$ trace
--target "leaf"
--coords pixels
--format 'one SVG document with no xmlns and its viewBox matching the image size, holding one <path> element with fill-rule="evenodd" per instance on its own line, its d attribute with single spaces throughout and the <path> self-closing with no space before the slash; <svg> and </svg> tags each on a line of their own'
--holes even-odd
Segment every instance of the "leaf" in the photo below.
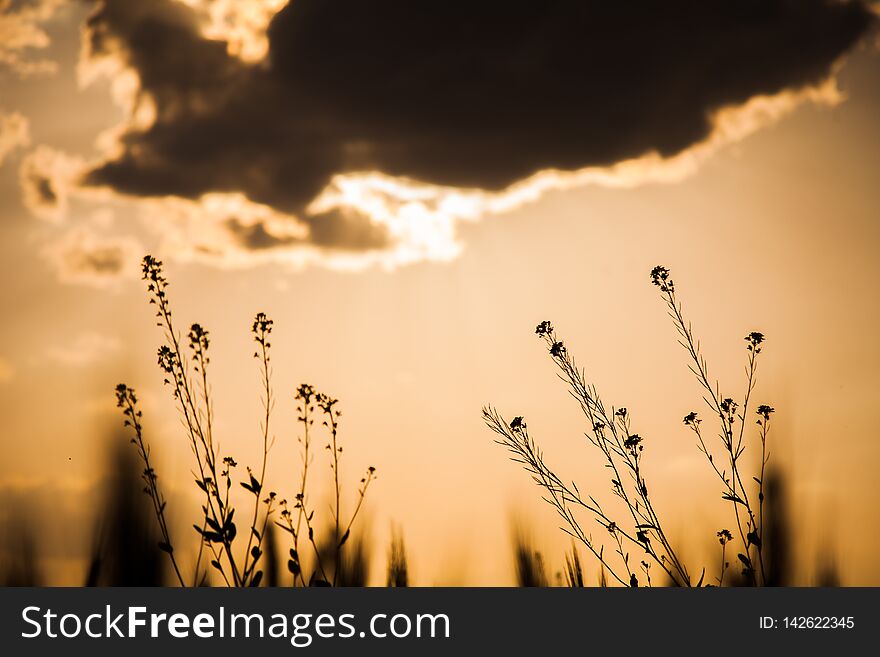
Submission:
<svg viewBox="0 0 880 657">
<path fill-rule="evenodd" d="M 257 571 L 254 575 L 249 586 L 252 587 L 257 587 L 259 586 L 263 576 L 263 571 Z"/>
<path fill-rule="evenodd" d="M 751 562 L 748 556 L 745 555 L 741 553 L 740 552 L 737 556 L 740 561 L 747 567 L 751 568 Z"/>
<path fill-rule="evenodd" d="M 756 531 L 753 531 L 748 533 L 746 537 L 749 544 L 754 545 L 760 549 L 762 546 L 762 542 L 759 536 Z"/>
<path fill-rule="evenodd" d="M 260 482 L 251 474 L 250 477 L 251 485 L 251 489 L 255 495 L 259 495 L 262 487 Z"/>
<path fill-rule="evenodd" d="M 705 575 L 705 568 L 703 568 L 702 571 L 701 576 L 697 584 L 696 585 L 697 589 L 701 587 L 703 583 Z"/>
<path fill-rule="evenodd" d="M 223 540 L 220 534 L 216 532 L 210 531 L 205 531 L 203 534 L 204 539 L 209 542 L 218 543 L 222 542 Z"/>
<path fill-rule="evenodd" d="M 244 482 L 241 482 L 240 485 L 244 488 L 250 492 L 254 492 L 253 488 L 248 484 Z"/>
<path fill-rule="evenodd" d="M 231 509 L 224 522 L 223 529 L 227 530 L 233 525 L 232 521 L 234 514 L 235 510 Z"/>
<path fill-rule="evenodd" d="M 253 546 L 251 550 L 251 555 L 253 559 L 258 560 L 262 554 L 260 548 L 257 546 Z"/>
<path fill-rule="evenodd" d="M 299 575 L 301 571 L 300 567 L 298 562 L 292 559 L 288 561 L 288 570 L 295 576 Z"/>
<path fill-rule="evenodd" d="M 291 558 L 297 561 L 299 561 L 298 553 L 295 549 L 291 548 L 289 551 L 290 555 Z"/>
<path fill-rule="evenodd" d="M 350 531 L 351 530 L 347 529 L 340 540 L 338 546 L 340 548 L 343 546 L 348 539 L 350 534 Z"/>
<path fill-rule="evenodd" d="M 168 553 L 171 554 L 173 553 L 173 549 L 171 545 L 169 543 L 165 542 L 160 542 L 159 541 L 158 546 L 160 550 Z"/>
<path fill-rule="evenodd" d="M 206 517 L 206 522 L 209 527 L 217 533 L 219 533 L 222 531 L 221 527 L 218 522 L 213 519 L 209 517 Z"/>
<path fill-rule="evenodd" d="M 211 565 L 216 569 L 222 572 L 222 568 L 220 564 L 217 560 L 211 560 Z"/>
<path fill-rule="evenodd" d="M 730 501 L 734 503 L 742 504 L 743 506 L 747 506 L 745 502 L 738 496 L 734 494 L 728 493 L 723 493 L 721 498 Z"/>
<path fill-rule="evenodd" d="M 254 527 L 252 527 L 251 530 L 255 538 L 259 541 L 261 540 L 261 536 L 259 531 Z"/>
</svg>

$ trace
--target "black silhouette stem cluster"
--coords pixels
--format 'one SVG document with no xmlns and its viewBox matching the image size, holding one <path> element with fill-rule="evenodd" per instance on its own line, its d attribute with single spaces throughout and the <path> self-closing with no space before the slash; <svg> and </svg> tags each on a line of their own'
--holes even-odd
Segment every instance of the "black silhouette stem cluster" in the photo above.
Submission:
<svg viewBox="0 0 880 657">
<path fill-rule="evenodd" d="M 236 537 L 240 536 L 236 526 L 232 491 L 236 460 L 231 456 L 219 457 L 219 446 L 213 436 L 214 413 L 208 373 L 210 340 L 208 331 L 198 324 L 193 324 L 187 334 L 188 352 L 181 345 L 182 340 L 175 327 L 167 293 L 168 283 L 159 260 L 147 255 L 143 261 L 143 277 L 147 282 L 150 304 L 156 307 L 157 325 L 164 330 L 165 343 L 158 351 L 158 364 L 166 375 L 165 384 L 170 386 L 196 463 L 195 482 L 204 495 L 201 523 L 192 525 L 200 539 L 191 585 L 201 585 L 207 581 L 207 571 L 202 571 L 201 562 L 205 548 L 211 554 L 210 564 L 228 586 L 258 587 L 264 578 L 260 563 L 265 551 L 268 526 L 277 505 L 282 506 L 280 525 L 294 537 L 289 566 L 295 584 L 337 584 L 344 545 L 363 503 L 369 483 L 375 478 L 375 468 L 370 467 L 362 480 L 355 509 L 343 532 L 340 517 L 342 495 L 339 474 L 341 448 L 338 443 L 339 411 L 336 407 L 337 400 L 316 392 L 312 386 L 303 383 L 297 390 L 299 421 L 303 424 L 302 451 L 303 460 L 295 506 L 295 522 L 286 500 L 279 500 L 274 491 L 264 492 L 269 455 L 273 441 L 270 430 L 270 421 L 275 402 L 271 384 L 271 335 L 274 322 L 263 313 L 256 314 L 251 330 L 257 347 L 253 357 L 259 362 L 261 395 L 264 411 L 260 426 L 262 456 L 258 469 L 249 469 L 238 485 L 254 497 L 243 555 L 235 553 Z M 334 474 L 335 504 L 333 509 L 335 554 L 332 576 L 327 575 L 315 537 L 314 512 L 306 507 L 310 453 L 310 434 L 315 402 L 324 410 L 333 454 L 330 464 Z M 123 383 L 117 387 L 117 402 L 136 437 L 132 439 L 144 464 L 145 492 L 150 496 L 163 539 L 159 547 L 169 554 L 179 583 L 185 585 L 172 545 L 165 512 L 166 504 L 158 488 L 148 446 L 144 443 L 140 412 L 134 391 Z M 314 549 L 316 567 L 308 583 L 303 574 L 299 556 L 301 532 L 304 528 Z"/>
<path fill-rule="evenodd" d="M 623 407 L 607 411 L 595 386 L 589 383 L 549 321 L 544 321 L 536 328 L 570 393 L 578 402 L 589 426 L 585 435 L 590 443 L 600 451 L 611 474 L 612 494 L 621 500 L 629 516 L 626 523 L 618 523 L 607 514 L 594 495 L 583 496 L 574 482 L 567 484 L 545 463 L 540 448 L 529 434 L 525 421 L 519 416 L 508 422 L 491 405 L 483 410 L 484 422 L 501 437 L 496 442 L 507 448 L 513 461 L 520 463 L 546 493 L 544 499 L 553 506 L 563 521 L 563 530 L 586 547 L 617 582 L 626 586 L 640 586 L 639 571 L 648 587 L 652 585 L 651 566 L 658 566 L 672 584 L 682 586 L 703 586 L 706 569 L 695 582 L 669 539 L 653 503 L 643 471 L 642 456 L 646 441 L 633 431 L 631 414 Z M 743 575 L 750 584 L 766 583 L 762 552 L 764 483 L 764 469 L 769 457 L 766 447 L 770 416 L 775 410 L 767 405 L 758 406 L 761 448 L 760 477 L 753 477 L 758 486 L 758 506 L 756 511 L 745 486 L 740 462 L 745 449 L 744 427 L 754 387 L 758 356 L 765 338 L 762 333 L 752 332 L 746 338 L 748 353 L 746 391 L 741 405 L 721 395 L 717 384 L 711 385 L 705 360 L 675 294 L 675 287 L 666 267 L 655 267 L 651 273 L 651 282 L 659 288 L 684 347 L 691 359 L 690 369 L 706 392 L 705 401 L 720 420 L 720 435 L 730 473 L 719 467 L 703 437 L 697 412 L 688 413 L 683 422 L 696 433 L 699 448 L 724 486 L 722 497 L 733 504 L 736 526 L 743 549 L 737 556 L 743 567 Z M 578 509 L 588 512 L 611 536 L 620 564 L 614 567 L 604 554 L 604 544 L 584 530 L 574 512 Z M 722 586 L 726 567 L 726 547 L 734 536 L 726 529 L 717 533 L 722 548 L 721 569 L 717 582 Z M 645 557 L 635 566 L 630 556 L 633 549 L 643 551 Z"/>
</svg>

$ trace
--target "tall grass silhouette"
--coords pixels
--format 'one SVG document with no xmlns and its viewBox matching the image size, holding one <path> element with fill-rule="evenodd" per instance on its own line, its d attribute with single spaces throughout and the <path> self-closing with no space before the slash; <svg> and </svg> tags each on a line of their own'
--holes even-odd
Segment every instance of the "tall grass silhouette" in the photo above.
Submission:
<svg viewBox="0 0 880 657">
<path fill-rule="evenodd" d="M 747 356 L 745 390 L 738 401 L 722 393 L 719 383 L 713 383 L 690 323 L 685 319 L 669 269 L 658 265 L 651 272 L 651 282 L 657 287 L 687 355 L 690 369 L 703 390 L 703 398 L 716 424 L 716 438 L 711 445 L 701 417 L 694 411 L 685 416 L 683 422 L 695 435 L 698 447 L 721 485 L 721 497 L 732 505 L 732 531 L 725 528 L 714 533 L 721 547 L 716 577 L 707 578 L 705 567 L 697 577 L 690 571 L 670 539 L 650 495 L 643 458 L 645 439 L 633 430 L 632 415 L 626 407 L 606 407 L 596 386 L 588 381 L 549 321 L 540 322 L 535 331 L 547 348 L 560 377 L 579 404 L 589 427 L 585 434 L 591 446 L 597 450 L 610 474 L 611 493 L 622 503 L 623 517 L 612 516 L 595 492 L 581 492 L 575 482 L 566 483 L 545 460 L 539 444 L 531 435 L 522 415 L 507 421 L 492 405 L 483 409 L 484 421 L 500 438 L 495 441 L 507 449 L 511 459 L 523 466 L 545 493 L 544 498 L 562 519 L 562 529 L 583 546 L 597 559 L 605 573 L 622 586 L 665 584 L 684 586 L 723 585 L 731 563 L 739 563 L 741 578 L 750 585 L 773 584 L 764 557 L 765 503 L 765 470 L 769 456 L 767 445 L 773 407 L 763 404 L 751 409 L 758 359 L 765 340 L 763 333 L 751 332 L 745 337 Z M 757 423 L 755 443 L 761 455 L 758 470 L 750 478 L 741 461 L 746 450 L 746 424 Z M 596 539 L 579 517 L 584 513 L 600 527 L 605 539 Z M 571 572 L 568 579 L 578 582 L 577 572 Z"/>
<path fill-rule="evenodd" d="M 7 520 L 0 529 L 6 537 L 5 553 L 4 557 L 0 562 L 0 586 L 7 587 L 18 587 L 41 586 L 46 582 L 40 566 L 40 559 L 37 544 L 37 534 L 34 524 L 23 510 L 18 510 L 13 519 Z"/>
<path fill-rule="evenodd" d="M 340 443 L 338 401 L 307 384 L 299 385 L 296 395 L 302 463 L 293 500 L 289 502 L 266 485 L 266 469 L 272 442 L 270 423 L 275 400 L 271 382 L 271 335 L 274 324 L 263 312 L 256 315 L 251 328 L 256 348 L 253 356 L 259 363 L 263 412 L 260 422 L 261 461 L 255 468 L 247 467 L 244 475 L 238 475 L 238 463 L 232 455 L 223 452 L 214 432 L 214 414 L 209 377 L 210 332 L 199 324 L 192 324 L 184 339 L 174 323 L 162 262 L 148 255 L 143 259 L 142 270 L 150 302 L 156 309 L 157 326 L 162 329 L 165 342 L 158 350 L 158 363 L 179 413 L 194 460 L 195 483 L 203 499 L 200 523 L 192 525 L 200 542 L 192 575 L 186 578 L 177 559 L 166 512 L 167 502 L 163 496 L 143 426 L 136 392 L 123 382 L 116 387 L 117 404 L 124 416 L 124 423 L 132 433 L 131 441 L 143 465 L 142 478 L 162 537 L 156 547 L 167 554 L 179 586 L 206 584 L 209 574 L 204 559 L 227 586 L 252 587 L 261 585 L 265 571 L 262 565 L 272 522 L 290 535 L 288 569 L 295 585 L 333 586 L 365 581 L 362 549 L 353 550 L 350 558 L 343 552 L 377 470 L 371 465 L 360 480 L 353 511 L 344 516 L 340 466 L 343 448 Z M 315 419 L 327 434 L 334 498 L 330 519 L 331 527 L 322 538 L 316 535 L 315 509 L 310 506 L 310 467 L 314 460 Z M 237 502 L 231 491 L 240 487 L 252 498 L 244 509 L 248 529 L 239 533 L 236 522 Z M 309 548 L 313 558 L 308 562 L 299 555 Z M 306 563 L 314 563 L 308 573 Z"/>
<path fill-rule="evenodd" d="M 550 585 L 543 556 L 540 551 L 536 550 L 522 529 L 518 528 L 514 533 L 512 541 L 514 566 L 516 575 L 516 582 L 519 587 L 546 587 Z"/>
<path fill-rule="evenodd" d="M 86 586 L 160 586 L 166 582 L 162 554 L 155 546 L 164 539 L 164 530 L 151 519 L 153 500 L 144 500 L 138 481 L 138 468 L 137 457 L 124 449 L 124 444 L 114 443 L 110 451 L 110 474 L 100 494 L 101 505 L 94 525 L 92 543 L 84 582 Z"/>
<path fill-rule="evenodd" d="M 386 582 L 386 587 L 399 588 L 404 588 L 409 586 L 409 569 L 406 549 L 404 540 L 401 533 L 397 529 L 393 529 L 391 541 L 389 549 Z"/>
</svg>

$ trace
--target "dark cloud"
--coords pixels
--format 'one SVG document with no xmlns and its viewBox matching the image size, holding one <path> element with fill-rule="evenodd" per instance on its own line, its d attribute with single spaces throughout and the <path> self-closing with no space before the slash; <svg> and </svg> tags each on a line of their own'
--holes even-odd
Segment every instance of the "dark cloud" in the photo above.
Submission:
<svg viewBox="0 0 880 657">
<path fill-rule="evenodd" d="M 194 199 L 207 192 L 241 191 L 251 200 L 300 216 L 334 174 L 369 169 L 444 185 L 500 189 L 539 170 L 608 165 L 651 152 L 671 156 L 708 137 L 713 111 L 754 97 L 819 83 L 829 75 L 835 62 L 869 30 L 875 18 L 864 3 L 827 0 L 678 0 L 617 3 L 604 0 L 547 0 L 519 3 L 508 0 L 295 0 L 275 16 L 268 29 L 269 52 L 266 61 L 251 65 L 227 54 L 224 42 L 202 39 L 194 13 L 171 0 L 105 1 L 89 20 L 90 47 L 94 54 L 117 54 L 135 69 L 158 114 L 148 129 L 131 128 L 124 136 L 122 154 L 88 172 L 86 182 L 141 196 L 174 195 Z M 375 248 L 388 239 L 363 216 L 334 214 L 306 219 L 312 230 L 311 243 L 354 249 Z M 273 236 L 254 230 L 240 237 L 253 248 L 270 248 Z"/>
</svg>

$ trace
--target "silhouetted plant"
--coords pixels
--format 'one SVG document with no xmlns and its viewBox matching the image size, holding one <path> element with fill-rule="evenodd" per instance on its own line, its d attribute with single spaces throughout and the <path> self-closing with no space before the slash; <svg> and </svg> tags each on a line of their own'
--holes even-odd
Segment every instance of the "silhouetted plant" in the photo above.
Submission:
<svg viewBox="0 0 880 657">
<path fill-rule="evenodd" d="M 44 585 L 44 574 L 41 569 L 40 558 L 37 547 L 37 533 L 30 516 L 21 508 L 15 510 L 11 518 L 6 518 L 0 527 L 0 535 L 6 538 L 1 547 L 5 548 L 0 555 L 0 586 L 7 587 L 30 587 Z"/>
<path fill-rule="evenodd" d="M 515 532 L 513 542 L 517 587 L 547 587 L 549 583 L 543 557 L 539 551 L 533 548 L 528 539 L 520 532 Z"/>
<path fill-rule="evenodd" d="M 386 582 L 387 587 L 403 588 L 409 586 L 409 578 L 407 557 L 405 545 L 402 535 L 395 529 L 393 529 L 389 551 Z"/>
<path fill-rule="evenodd" d="M 585 583 L 584 576 L 579 554 L 576 544 L 574 542 L 570 552 L 566 553 L 565 558 L 566 569 L 565 574 L 567 586 L 573 588 L 585 588 Z"/>
<path fill-rule="evenodd" d="M 318 585 L 337 584 L 343 559 L 341 553 L 364 501 L 369 484 L 375 477 L 375 468 L 370 467 L 361 482 L 355 507 L 345 523 L 341 519 L 341 494 L 339 471 L 342 448 L 338 443 L 339 413 L 336 400 L 303 383 L 297 390 L 299 421 L 303 424 L 301 477 L 292 512 L 286 500 L 280 500 L 274 491 L 264 492 L 270 442 L 270 421 L 275 402 L 271 384 L 270 337 L 274 322 L 263 313 L 256 314 L 251 329 L 257 348 L 254 354 L 260 365 L 261 395 L 264 412 L 260 426 L 262 457 L 258 469 L 246 468 L 246 477 L 237 483 L 253 497 L 247 539 L 242 553 L 235 552 L 240 536 L 235 521 L 236 508 L 231 493 L 237 461 L 230 455 L 222 455 L 213 433 L 214 414 L 208 375 L 210 338 L 208 331 L 199 324 L 192 324 L 186 336 L 186 349 L 174 323 L 161 261 L 147 255 L 143 261 L 143 277 L 147 284 L 150 304 L 156 307 L 157 324 L 164 332 L 165 344 L 158 349 L 158 364 L 166 376 L 164 383 L 170 387 L 196 463 L 195 482 L 204 496 L 201 523 L 192 526 L 201 538 L 192 580 L 193 585 L 205 583 L 207 574 L 201 567 L 204 549 L 210 552 L 210 563 L 228 586 L 260 586 L 265 571 L 258 567 L 265 552 L 272 549 L 269 524 L 276 506 L 281 505 L 281 522 L 275 522 L 293 535 L 293 543 L 288 564 L 296 583 L 306 584 L 299 555 L 301 534 L 304 530 L 314 551 L 316 566 L 308 583 Z M 310 429 L 314 419 L 315 403 L 321 409 L 330 437 L 327 448 L 332 451 L 331 469 L 334 475 L 335 503 L 332 509 L 333 529 L 333 569 L 328 577 L 315 537 L 313 525 L 314 510 L 307 510 L 307 490 L 310 459 Z M 162 536 L 159 548 L 168 554 L 179 583 L 186 584 L 178 566 L 165 513 L 166 502 L 159 489 L 155 470 L 150 459 L 150 449 L 143 437 L 142 412 L 138 409 L 136 393 L 124 383 L 116 388 L 117 402 L 134 434 L 131 442 L 136 446 L 144 467 L 145 492 L 150 497 Z"/>
<path fill-rule="evenodd" d="M 301 467 L 299 488 L 292 505 L 285 499 L 281 500 L 281 520 L 275 523 L 291 535 L 293 545 L 289 552 L 288 569 L 293 576 L 293 584 L 324 586 L 340 584 L 340 568 L 343 563 L 342 549 L 350 538 L 352 528 L 361 510 L 369 485 L 376 477 L 376 469 L 370 466 L 360 481 L 355 506 L 347 521 L 343 521 L 341 504 L 342 492 L 339 476 L 339 470 L 342 451 L 338 435 L 341 412 L 337 409 L 338 400 L 317 391 L 310 384 L 300 384 L 296 393 L 298 421 L 302 426 L 302 434 L 298 439 L 300 443 Z M 315 419 L 316 405 L 323 416 L 321 425 L 329 432 L 329 440 L 325 447 L 331 454 L 330 466 L 334 476 L 333 483 L 334 504 L 331 508 L 333 525 L 330 531 L 332 548 L 329 552 L 318 545 L 313 519 L 315 513 L 314 509 L 309 510 L 309 498 L 308 493 L 310 465 L 314 455 L 312 447 L 312 430 Z M 315 564 L 310 577 L 306 579 L 302 560 L 303 534 L 314 555 Z"/>
<path fill-rule="evenodd" d="M 278 548 L 276 541 L 276 533 L 272 524 L 268 524 L 263 535 L 263 547 L 265 563 L 264 570 L 266 574 L 264 581 L 264 585 L 268 587 L 279 587 L 281 580 L 281 566 Z"/>
<path fill-rule="evenodd" d="M 322 547 L 326 550 L 335 575 L 334 586 L 343 587 L 363 587 L 368 585 L 370 573 L 370 558 L 369 543 L 363 535 L 357 535 L 347 541 L 345 550 L 337 550 L 338 542 L 333 540 L 334 533 L 326 532 Z M 338 563 L 333 560 L 338 559 Z"/>
<path fill-rule="evenodd" d="M 147 473 L 141 473 L 145 484 L 143 489 L 151 500 L 148 504 L 140 494 L 142 489 L 138 482 L 138 465 L 133 455 L 122 449 L 125 445 L 117 445 L 112 450 L 110 476 L 101 494 L 90 558 L 85 580 L 85 586 L 162 586 L 165 580 L 163 574 L 162 551 L 156 549 L 157 543 L 161 546 L 167 539 L 167 529 L 164 525 L 164 513 L 160 511 L 158 528 L 154 518 L 156 498 Z M 172 559 L 175 575 L 179 575 L 176 562 Z"/>
<path fill-rule="evenodd" d="M 792 548 L 793 528 L 789 519 L 786 481 L 777 468 L 769 468 L 762 478 L 764 482 L 765 500 L 764 528 L 762 536 L 767 586 L 790 586 L 793 582 Z M 828 552 L 830 560 L 832 553 Z"/>
<path fill-rule="evenodd" d="M 563 520 L 563 530 L 586 547 L 600 563 L 603 571 L 624 586 L 653 585 L 652 568 L 658 568 L 674 585 L 703 586 L 705 568 L 696 582 L 676 552 L 654 506 L 643 469 L 644 438 L 632 429 L 632 414 L 624 407 L 605 407 L 596 387 L 589 383 L 549 321 L 539 323 L 535 332 L 544 342 L 561 377 L 580 406 L 588 424 L 587 439 L 599 451 L 611 476 L 611 490 L 626 509 L 626 518 L 612 518 L 594 494 L 582 494 L 576 483 L 563 481 L 545 461 L 541 450 L 521 415 L 508 422 L 491 406 L 482 409 L 485 423 L 502 438 L 496 441 L 510 452 L 512 461 L 519 462 L 546 493 L 545 498 Z M 757 406 L 761 458 L 759 474 L 753 478 L 757 486 L 757 505 L 745 486 L 740 460 L 745 450 L 744 430 L 755 380 L 757 357 L 762 349 L 764 335 L 755 331 L 746 336 L 748 356 L 746 389 L 741 404 L 721 394 L 718 384 L 711 384 L 706 365 L 689 322 L 685 321 L 668 268 L 657 266 L 651 271 L 651 281 L 659 290 L 691 362 L 689 367 L 705 391 L 705 401 L 720 423 L 719 438 L 727 461 L 721 467 L 703 437 L 697 412 L 688 413 L 683 422 L 697 435 L 698 447 L 722 482 L 722 498 L 732 503 L 737 539 L 742 551 L 736 553 L 744 574 L 752 584 L 765 584 L 767 579 L 762 555 L 763 535 L 764 470 L 768 459 L 767 442 L 772 406 Z M 602 527 L 616 557 L 614 566 L 605 550 L 605 541 L 594 539 L 577 517 L 583 511 Z M 726 548 L 735 538 L 729 530 L 717 532 L 722 550 L 721 568 L 717 580 L 722 585 L 727 564 Z M 631 557 L 633 549 L 645 555 L 637 560 Z"/>
</svg>

